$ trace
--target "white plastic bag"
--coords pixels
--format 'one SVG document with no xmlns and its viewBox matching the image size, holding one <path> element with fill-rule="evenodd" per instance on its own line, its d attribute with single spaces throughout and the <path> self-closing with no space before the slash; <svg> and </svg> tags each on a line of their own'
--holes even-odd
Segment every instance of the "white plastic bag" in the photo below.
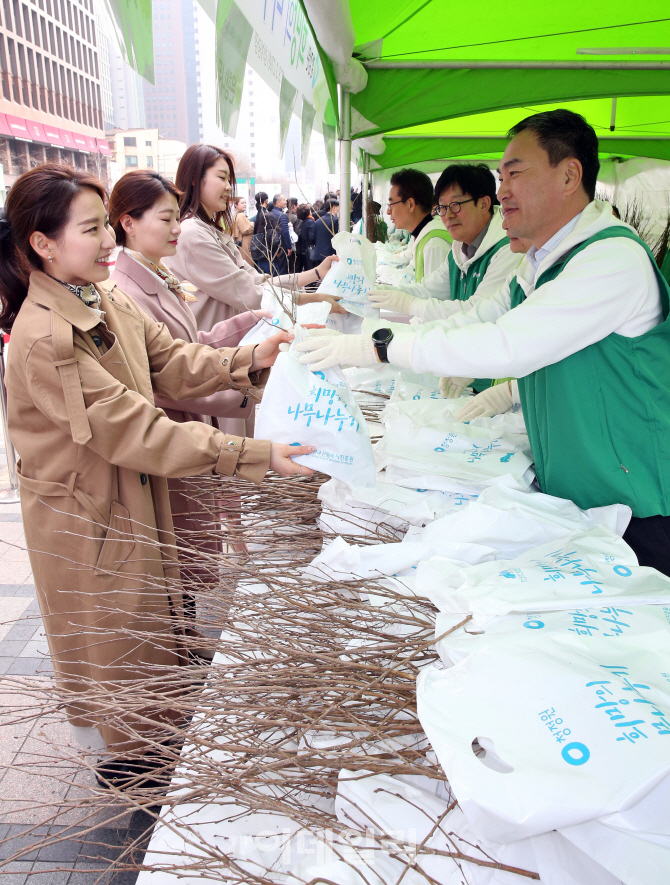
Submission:
<svg viewBox="0 0 670 885">
<path fill-rule="evenodd" d="M 377 479 L 376 488 L 352 490 L 334 478 L 320 487 L 319 496 L 323 506 L 320 522 L 322 529 L 330 533 L 363 536 L 375 534 L 380 523 L 391 529 L 406 529 L 407 525 L 422 526 L 449 512 L 461 511 L 474 496 L 403 488 Z"/>
<path fill-rule="evenodd" d="M 391 403 L 407 401 L 407 400 L 418 401 L 423 399 L 444 400 L 438 385 L 425 386 L 400 379 L 396 384 L 391 396 Z"/>
<path fill-rule="evenodd" d="M 335 235 L 331 240 L 340 261 L 332 263 L 330 269 L 321 283 L 317 291 L 322 294 L 341 296 L 341 305 L 351 313 L 361 317 L 378 316 L 378 311 L 371 306 L 367 293 L 375 286 L 376 274 L 376 253 L 374 247 L 366 238 L 343 231 Z"/>
<path fill-rule="evenodd" d="M 496 841 L 513 841 L 617 813 L 641 802 L 670 778 L 670 684 L 663 672 L 668 658 L 668 632 L 610 639 L 549 635 L 540 650 L 536 641 L 517 637 L 487 645 L 450 669 L 424 668 L 417 679 L 418 715 L 464 812 L 476 833 Z M 486 755 L 478 757 L 472 748 L 475 740 L 486 749 Z M 660 802 L 656 812 L 661 819 L 669 817 Z"/>
<path fill-rule="evenodd" d="M 433 395 L 433 391 L 420 393 L 403 399 L 392 397 L 382 416 L 382 421 L 387 424 L 401 417 L 408 418 L 418 425 L 440 427 L 446 423 L 454 423 L 461 427 L 483 428 L 511 434 L 517 434 L 527 438 L 527 432 L 522 412 L 509 411 L 490 417 L 480 417 L 466 423 L 456 421 L 455 416 L 469 400 L 469 397 L 452 399 L 446 399 Z"/>
<path fill-rule="evenodd" d="M 306 366 L 300 363 L 293 347 L 288 352 L 280 353 L 270 375 L 256 419 L 256 438 L 297 445 L 314 445 L 318 448 L 313 454 L 297 457 L 295 462 L 338 478 L 351 487 L 373 487 L 375 483 L 375 469 L 370 438 L 364 419 L 350 389 L 339 370 L 335 369 L 312 373 Z M 295 343 L 304 339 L 304 331 L 297 325 Z"/>
<path fill-rule="evenodd" d="M 255 326 L 250 330 L 246 334 L 240 341 L 238 346 L 255 345 L 264 341 L 281 330 L 289 330 L 293 327 L 293 323 L 288 315 L 282 311 L 278 311 L 276 315 L 271 319 L 267 318 L 261 318 Z"/>
<path fill-rule="evenodd" d="M 501 487 L 486 488 L 475 502 L 471 503 L 456 514 L 449 514 L 429 524 L 417 539 L 428 543 L 439 552 L 441 541 L 469 541 L 487 545 L 497 549 L 496 559 L 512 559 L 528 550 L 550 541 L 560 539 L 572 531 L 586 531 L 599 525 L 603 525 L 613 531 L 620 527 L 619 535 L 623 534 L 631 515 L 630 508 L 623 505 L 614 505 L 582 512 L 572 501 L 538 493 L 532 493 Z"/>
<path fill-rule="evenodd" d="M 394 543 L 363 546 L 347 544 L 342 537 L 336 537 L 305 569 L 305 573 L 320 581 L 336 580 L 341 581 L 354 581 L 362 579 L 389 576 L 412 568 L 423 559 L 429 558 L 433 552 L 431 548 L 421 543 Z"/>
<path fill-rule="evenodd" d="M 640 567 L 632 550 L 621 538 L 600 526 L 585 532 L 575 532 L 532 549 L 513 560 L 488 562 L 465 569 L 454 566 L 449 560 L 438 557 L 420 564 L 417 575 L 417 593 L 430 598 L 440 611 L 456 613 L 473 613 L 475 622 L 485 623 L 492 617 L 515 612 L 536 612 L 578 608 L 582 609 L 613 604 L 625 608 L 631 605 L 670 604 L 670 579 L 650 567 Z"/>
<path fill-rule="evenodd" d="M 378 470 L 391 465 L 413 471 L 418 474 L 447 477 L 473 487 L 485 487 L 498 478 L 509 474 L 518 480 L 522 480 L 532 464 L 532 458 L 526 436 L 477 427 L 445 419 L 439 424 L 423 425 L 403 415 L 386 422 L 387 433 L 374 449 Z M 396 403 L 391 408 L 407 405 L 407 403 Z"/>
<path fill-rule="evenodd" d="M 390 397 L 394 390 L 401 373 L 400 369 L 389 364 L 380 364 L 379 367 L 345 368 L 343 374 L 353 391 L 361 391 L 379 394 L 383 396 Z"/>
<path fill-rule="evenodd" d="M 435 624 L 436 650 L 445 666 L 451 666 L 490 643 L 511 638 L 537 643 L 541 649 L 548 636 L 581 636 L 587 643 L 591 637 L 608 639 L 616 643 L 620 637 L 637 636 L 664 630 L 670 632 L 670 608 L 662 605 L 639 605 L 626 607 L 611 604 L 589 609 L 576 608 L 550 612 L 534 612 L 514 613 L 494 618 L 483 625 L 473 625 L 472 620 L 452 632 L 446 632 L 463 620 L 463 615 L 438 613 Z"/>
</svg>

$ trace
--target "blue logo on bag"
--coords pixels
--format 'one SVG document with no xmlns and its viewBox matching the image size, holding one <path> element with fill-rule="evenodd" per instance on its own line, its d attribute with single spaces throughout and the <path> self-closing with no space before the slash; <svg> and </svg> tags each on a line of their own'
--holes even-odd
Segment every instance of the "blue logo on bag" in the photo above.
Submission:
<svg viewBox="0 0 670 885">
<path fill-rule="evenodd" d="M 506 571 L 508 572 L 503 572 L 499 573 L 499 576 L 510 579 L 512 579 L 516 578 L 516 574 L 515 573 L 511 571 Z"/>
<path fill-rule="evenodd" d="M 513 456 L 514 452 L 511 452 L 500 458 L 500 462 L 504 462 L 505 463 L 510 461 Z"/>
</svg>

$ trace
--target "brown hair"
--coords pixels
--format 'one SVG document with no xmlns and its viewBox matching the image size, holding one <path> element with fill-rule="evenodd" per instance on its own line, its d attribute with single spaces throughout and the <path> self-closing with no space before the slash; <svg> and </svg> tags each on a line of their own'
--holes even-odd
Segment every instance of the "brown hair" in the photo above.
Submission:
<svg viewBox="0 0 670 885">
<path fill-rule="evenodd" d="M 109 210 L 110 222 L 116 233 L 117 244 L 126 245 L 126 233 L 120 221 L 121 217 L 128 215 L 132 218 L 138 219 L 166 194 L 172 194 L 178 201 L 182 195 L 172 182 L 157 173 L 146 170 L 134 170 L 123 175 L 113 188 L 109 201 Z"/>
<path fill-rule="evenodd" d="M 296 211 L 297 218 L 300 220 L 304 220 L 308 218 L 311 212 L 311 207 L 309 203 L 304 203 L 297 206 Z"/>
<path fill-rule="evenodd" d="M 6 202 L 4 219 L 0 226 L 0 328 L 10 330 L 27 295 L 31 270 L 43 270 L 42 261 L 30 244 L 30 237 L 36 231 L 51 239 L 58 239 L 68 222 L 72 200 L 86 187 L 96 192 L 104 202 L 106 195 L 103 184 L 91 173 L 60 164 L 48 163 L 30 170 L 19 177 L 11 188 Z"/>
<path fill-rule="evenodd" d="M 219 148 L 211 145 L 201 144 L 193 144 L 186 150 L 179 163 L 176 178 L 176 186 L 183 193 L 180 202 L 181 219 L 185 220 L 192 217 L 196 217 L 213 226 L 220 227 L 222 219 L 226 229 L 231 230 L 233 221 L 229 202 L 225 211 L 216 213 L 213 220 L 208 217 L 200 201 L 200 187 L 202 179 L 207 171 L 220 159 L 224 159 L 228 163 L 232 188 L 231 197 L 235 196 L 236 181 L 232 156 Z"/>
</svg>

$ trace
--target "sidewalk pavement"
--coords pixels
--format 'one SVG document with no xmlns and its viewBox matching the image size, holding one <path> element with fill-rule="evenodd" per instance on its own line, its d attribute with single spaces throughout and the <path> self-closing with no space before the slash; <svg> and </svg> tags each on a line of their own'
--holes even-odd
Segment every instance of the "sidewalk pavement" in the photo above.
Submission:
<svg viewBox="0 0 670 885">
<path fill-rule="evenodd" d="M 73 763 L 48 758 L 56 755 L 50 747 L 72 744 L 68 727 L 62 714 L 40 715 L 38 700 L 18 694 L 10 676 L 42 676 L 46 678 L 53 674 L 24 538 L 20 504 L 0 504 L 0 885 L 135 885 L 137 872 L 117 871 L 112 865 L 130 845 L 136 845 L 133 858 L 140 861 L 151 833 L 153 819 L 146 812 L 121 806 L 110 797 L 110 805 L 94 813 L 69 808 L 79 792 L 94 785 L 93 773 Z M 4 439 L 0 433 L 0 495 L 9 485 Z M 12 856 L 49 836 L 61 839 L 64 833 L 66 838 L 22 855 L 20 860 L 11 861 Z"/>
</svg>

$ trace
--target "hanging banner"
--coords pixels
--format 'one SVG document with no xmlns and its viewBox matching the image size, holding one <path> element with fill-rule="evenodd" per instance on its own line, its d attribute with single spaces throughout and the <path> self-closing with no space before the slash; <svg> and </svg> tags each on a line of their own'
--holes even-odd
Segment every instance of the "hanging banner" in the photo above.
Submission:
<svg viewBox="0 0 670 885">
<path fill-rule="evenodd" d="M 289 127 L 295 104 L 297 95 L 297 89 L 290 83 L 286 77 L 282 77 L 280 92 L 279 113 L 279 157 L 283 158 Z"/>
<path fill-rule="evenodd" d="M 313 109 L 312 127 L 320 129 L 330 96 L 319 54 L 306 17 L 298 0 L 245 0 L 244 4 L 229 0 L 219 0 L 217 12 L 217 74 L 219 86 L 219 116 L 221 128 L 233 138 L 234 134 L 229 127 L 236 122 L 241 100 L 241 90 L 245 61 L 280 98 L 280 120 L 290 121 L 298 93 Z M 251 30 L 244 30 L 240 25 L 240 17 L 245 20 Z M 286 120 L 283 115 L 289 103 L 291 108 Z M 292 102 L 288 101 L 291 91 L 290 86 L 294 90 Z M 221 121 L 230 120 L 228 127 Z"/>
<path fill-rule="evenodd" d="M 247 57 L 253 33 L 253 29 L 234 1 L 230 0 L 220 0 L 217 10 L 216 37 L 216 63 L 218 98 L 217 109 L 217 123 L 224 132 L 232 138 L 235 138 L 239 116 Z"/>
<path fill-rule="evenodd" d="M 152 0 L 135 0 L 131 3 L 126 3 L 121 0 L 104 0 L 97 9 L 104 22 L 103 27 L 114 39 L 123 57 L 131 67 L 150 83 L 154 84 L 154 53 L 152 19 Z"/>
<path fill-rule="evenodd" d="M 311 104 L 303 97 L 301 120 L 301 165 L 305 166 L 307 163 L 311 138 L 311 133 L 313 128 L 315 116 L 315 110 Z"/>
<path fill-rule="evenodd" d="M 336 147 L 337 131 L 335 126 L 330 125 L 324 121 L 322 125 L 322 131 L 324 139 L 325 149 L 330 174 L 335 174 L 336 168 Z"/>
</svg>

